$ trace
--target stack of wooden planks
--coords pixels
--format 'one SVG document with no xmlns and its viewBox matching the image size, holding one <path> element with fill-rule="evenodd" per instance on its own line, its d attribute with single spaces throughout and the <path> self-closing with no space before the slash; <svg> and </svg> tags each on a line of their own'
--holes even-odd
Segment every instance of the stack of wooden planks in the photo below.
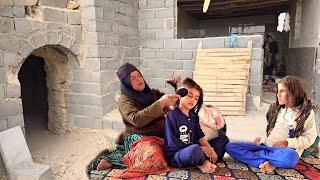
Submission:
<svg viewBox="0 0 320 180">
<path fill-rule="evenodd" d="M 246 95 L 248 87 L 251 54 L 252 50 L 252 41 L 248 41 L 247 48 L 225 48 L 203 49 L 201 43 L 198 45 L 195 69 L 193 73 L 193 79 L 204 89 L 204 103 L 208 105 L 210 104 L 219 108 L 223 115 L 245 115 L 246 99 Z"/>
</svg>

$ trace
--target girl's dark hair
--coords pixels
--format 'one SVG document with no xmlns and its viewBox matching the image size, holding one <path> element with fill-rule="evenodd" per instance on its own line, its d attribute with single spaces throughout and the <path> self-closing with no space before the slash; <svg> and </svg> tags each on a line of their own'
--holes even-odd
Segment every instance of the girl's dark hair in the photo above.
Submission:
<svg viewBox="0 0 320 180">
<path fill-rule="evenodd" d="M 194 110 L 197 114 L 199 112 L 201 107 L 203 103 L 203 91 L 201 87 L 193 80 L 191 78 L 187 78 L 185 79 L 184 79 L 182 84 L 187 88 L 194 88 L 199 91 L 199 98 L 197 103 L 195 107 L 194 106 Z"/>
<path fill-rule="evenodd" d="M 289 96 L 287 97 L 288 101 L 291 101 L 294 108 L 302 104 L 304 100 L 307 96 L 302 86 L 302 84 L 300 80 L 296 77 L 292 76 L 287 76 L 285 77 L 278 82 L 280 83 L 288 89 L 288 92 Z"/>
</svg>

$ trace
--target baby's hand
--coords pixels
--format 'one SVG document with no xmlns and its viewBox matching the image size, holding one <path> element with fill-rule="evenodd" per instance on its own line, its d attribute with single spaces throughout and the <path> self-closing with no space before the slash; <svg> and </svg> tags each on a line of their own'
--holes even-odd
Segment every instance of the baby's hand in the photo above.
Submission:
<svg viewBox="0 0 320 180">
<path fill-rule="evenodd" d="M 258 137 L 254 139 L 253 143 L 257 145 L 260 145 L 261 143 L 261 137 Z"/>
</svg>

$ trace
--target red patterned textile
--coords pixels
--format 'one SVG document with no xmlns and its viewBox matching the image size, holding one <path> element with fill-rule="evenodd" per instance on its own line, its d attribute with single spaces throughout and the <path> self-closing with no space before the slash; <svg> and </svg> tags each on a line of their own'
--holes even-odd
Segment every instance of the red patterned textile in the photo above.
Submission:
<svg viewBox="0 0 320 180">
<path fill-rule="evenodd" d="M 124 178 L 122 179 L 134 178 L 144 176 L 150 174 L 159 174 L 164 173 L 170 171 L 170 169 L 167 164 L 167 163 L 163 149 L 164 147 L 163 143 L 163 139 L 160 138 L 147 136 L 140 139 L 133 144 L 130 151 L 123 157 L 123 162 L 128 168 L 113 175 L 113 178 Z"/>
</svg>

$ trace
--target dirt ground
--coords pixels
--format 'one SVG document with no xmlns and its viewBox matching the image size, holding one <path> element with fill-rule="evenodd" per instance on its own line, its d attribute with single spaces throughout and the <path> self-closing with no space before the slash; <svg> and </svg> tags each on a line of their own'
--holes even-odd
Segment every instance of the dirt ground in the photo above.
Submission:
<svg viewBox="0 0 320 180">
<path fill-rule="evenodd" d="M 62 179 L 71 180 L 76 180 L 87 179 L 85 172 L 85 166 L 102 150 L 106 148 L 110 148 L 114 147 L 109 139 L 110 135 L 117 135 L 113 132 L 111 132 L 104 130 L 99 130 L 79 128 L 73 128 L 70 134 L 62 135 L 55 135 L 49 132 L 50 131 L 40 130 L 31 134 L 27 136 L 27 140 L 34 162 L 50 165 L 51 169 L 52 177 L 55 179 L 64 180 Z"/>
<path fill-rule="evenodd" d="M 103 130 L 80 128 L 72 128 L 70 133 L 63 135 L 57 135 L 53 134 L 37 123 L 38 127 L 34 125 L 27 130 L 26 135 L 28 145 L 34 161 L 35 162 L 52 166 L 51 167 L 52 178 L 59 180 L 78 180 L 87 179 L 85 172 L 86 165 L 101 151 L 106 148 L 114 148 L 113 140 L 117 137 L 118 132 L 113 130 Z M 265 133 L 264 129 L 266 125 L 265 114 L 269 105 L 262 103 L 261 109 L 259 111 L 247 113 L 247 115 L 243 117 L 237 116 L 225 117 L 227 125 L 227 135 L 230 140 L 241 140 L 250 141 L 257 136 L 263 136 Z M 113 116 L 118 116 L 118 114 L 113 114 Z"/>
</svg>

